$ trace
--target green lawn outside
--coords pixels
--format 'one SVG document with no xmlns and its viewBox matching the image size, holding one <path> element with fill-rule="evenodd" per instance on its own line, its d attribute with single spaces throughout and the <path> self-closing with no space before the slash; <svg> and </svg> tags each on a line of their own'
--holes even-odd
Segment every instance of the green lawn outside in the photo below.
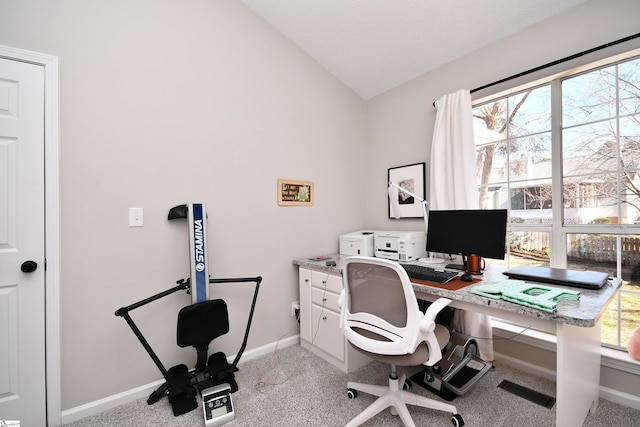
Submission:
<svg viewBox="0 0 640 427">
<path fill-rule="evenodd" d="M 602 328 L 601 341 L 606 344 L 626 349 L 628 341 L 633 332 L 640 326 L 640 287 L 636 285 L 632 285 L 625 281 L 622 286 L 619 299 L 617 296 L 608 307 L 602 318 Z M 621 304 L 621 309 L 622 317 L 620 320 L 620 341 L 618 344 L 618 321 L 617 314 L 618 304 Z"/>
</svg>

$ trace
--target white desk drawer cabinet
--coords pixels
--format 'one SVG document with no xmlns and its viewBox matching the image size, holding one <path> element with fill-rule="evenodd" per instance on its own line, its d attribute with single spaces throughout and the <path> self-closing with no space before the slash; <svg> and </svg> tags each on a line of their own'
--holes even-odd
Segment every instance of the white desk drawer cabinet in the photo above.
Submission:
<svg viewBox="0 0 640 427">
<path fill-rule="evenodd" d="M 311 271 L 307 269 L 299 268 L 299 295 L 301 308 L 299 316 L 301 342 L 310 342 L 312 337 L 311 330 L 312 330 L 311 319 L 312 318 L 310 309 L 311 301 Z"/>
<path fill-rule="evenodd" d="M 312 286 L 322 290 L 326 289 L 329 293 L 330 292 L 338 294 L 342 291 L 343 287 L 342 276 L 318 271 L 311 271 L 312 281 Z"/>
<path fill-rule="evenodd" d="M 326 292 L 318 288 L 312 286 L 311 290 L 312 294 L 312 304 L 320 306 L 337 313 L 340 313 L 340 309 L 338 301 L 339 299 L 339 294 L 334 293 L 326 291 Z"/>
<path fill-rule="evenodd" d="M 318 305 L 312 304 L 311 308 L 312 318 L 312 333 L 316 334 L 312 337 L 313 345 L 332 356 L 337 360 L 344 361 L 345 340 L 341 337 L 340 320 L 340 314 Z"/>
<path fill-rule="evenodd" d="M 340 328 L 340 308 L 338 304 L 339 295 L 342 290 L 342 279 L 341 275 L 299 267 L 300 315 L 300 327 L 301 345 L 331 363 L 345 372 L 351 372 L 369 363 L 371 359 L 354 350 L 345 339 Z"/>
</svg>

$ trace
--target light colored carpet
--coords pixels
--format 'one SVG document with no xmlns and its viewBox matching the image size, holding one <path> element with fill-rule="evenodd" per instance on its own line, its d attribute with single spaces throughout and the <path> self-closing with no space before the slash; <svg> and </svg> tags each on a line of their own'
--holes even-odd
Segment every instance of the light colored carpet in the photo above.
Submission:
<svg viewBox="0 0 640 427">
<path fill-rule="evenodd" d="M 260 427 L 265 426 L 343 426 L 373 401 L 373 397 L 361 392 L 353 401 L 346 396 L 346 382 L 353 381 L 381 384 L 387 384 L 388 366 L 375 361 L 351 374 L 346 374 L 301 347 L 296 345 L 256 359 L 241 363 L 237 375 L 239 391 L 232 395 L 236 416 L 234 420 L 224 425 L 229 427 L 244 426 Z M 555 407 L 548 409 L 496 387 L 504 379 L 555 397 L 555 383 L 503 366 L 499 365 L 486 374 L 470 392 L 453 400 L 467 426 L 482 427 L 511 426 L 528 426 L 535 427 L 554 426 Z M 175 418 L 166 397 L 153 405 L 147 405 L 146 397 L 67 425 L 67 427 L 93 427 L 100 426 L 137 427 L 151 425 L 195 427 L 204 425 L 201 408 Z M 600 399 L 597 411 L 587 417 L 584 427 L 640 426 L 640 411 L 635 410 Z M 409 410 L 417 426 L 451 426 L 450 414 L 411 406 Z M 401 419 L 390 415 L 386 409 L 363 425 L 368 427 L 383 426 L 402 426 Z M 412 391 L 433 398 L 440 399 L 414 383 Z M 411 376 L 418 368 L 398 369 Z"/>
</svg>

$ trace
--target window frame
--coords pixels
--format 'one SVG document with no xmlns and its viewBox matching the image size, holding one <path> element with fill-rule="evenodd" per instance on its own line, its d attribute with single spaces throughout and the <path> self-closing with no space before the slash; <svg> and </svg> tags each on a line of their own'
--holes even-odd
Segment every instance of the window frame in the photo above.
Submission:
<svg viewBox="0 0 640 427">
<path fill-rule="evenodd" d="M 549 262 L 551 267 L 562 268 L 567 268 L 567 239 L 569 234 L 609 234 L 619 236 L 640 234 L 640 224 L 564 224 L 563 187 L 564 178 L 563 171 L 562 84 L 565 80 L 603 68 L 640 58 L 640 49 L 633 49 L 627 52 L 576 67 L 572 67 L 562 72 L 540 79 L 489 95 L 472 100 L 472 109 L 494 100 L 516 95 L 521 92 L 546 85 L 550 85 L 551 109 L 550 122 L 551 130 L 551 153 L 552 161 L 551 179 L 552 203 L 551 210 L 553 219 L 552 224 L 537 224 L 508 222 L 507 231 L 510 235 L 515 232 L 549 232 L 550 250 L 550 257 Z M 614 301 L 610 304 L 616 304 L 617 322 L 617 346 L 601 342 L 602 346 L 626 351 L 626 343 L 621 342 L 621 308 L 622 294 L 629 292 L 619 288 Z M 622 278 L 620 238 L 617 238 L 616 265 L 616 276 Z M 506 183 L 512 183 L 507 167 Z M 618 120 L 622 117 L 616 109 L 615 119 Z M 511 253 L 507 247 L 508 264 Z M 509 204 L 509 215 L 511 219 L 511 205 Z M 640 293 L 640 291 L 630 291 L 630 293 Z M 510 197 L 511 188 L 506 196 Z"/>
</svg>

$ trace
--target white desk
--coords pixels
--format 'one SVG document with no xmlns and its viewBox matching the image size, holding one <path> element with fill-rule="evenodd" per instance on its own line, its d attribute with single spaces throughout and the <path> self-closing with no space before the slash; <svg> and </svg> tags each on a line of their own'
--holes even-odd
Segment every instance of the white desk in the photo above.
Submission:
<svg viewBox="0 0 640 427">
<path fill-rule="evenodd" d="M 451 307 L 478 312 L 551 333 L 557 336 L 556 363 L 556 425 L 564 427 L 582 426 L 589 411 L 596 411 L 599 395 L 601 343 L 601 324 L 600 319 L 606 307 L 610 303 L 622 282 L 617 278 L 598 291 L 575 288 L 566 288 L 580 291 L 580 301 L 560 301 L 556 313 L 548 313 L 544 311 L 500 300 L 494 300 L 476 295 L 471 292 L 471 286 L 455 291 L 414 284 L 414 289 L 418 298 L 432 301 L 441 296 L 452 300 Z M 502 273 L 505 268 L 489 267 L 483 276 L 484 281 L 489 282 L 507 279 Z"/>
<path fill-rule="evenodd" d="M 482 313 L 555 334 L 557 338 L 556 397 L 556 426 L 567 427 L 582 426 L 589 411 L 596 411 L 599 396 L 601 340 L 601 327 L 600 318 L 622 283 L 618 278 L 598 291 L 575 288 L 566 288 L 580 291 L 580 301 L 561 301 L 555 314 L 501 300 L 494 300 L 473 294 L 470 289 L 479 283 L 454 291 L 414 283 L 414 288 L 417 298 L 432 301 L 441 296 L 452 300 L 451 307 Z M 343 257 L 335 254 L 336 267 L 326 267 L 324 262 L 315 262 L 304 259 L 294 260 L 294 264 L 335 274 L 341 274 Z M 489 266 L 483 276 L 483 281 L 490 282 L 507 279 L 502 273 L 505 268 Z"/>
</svg>

